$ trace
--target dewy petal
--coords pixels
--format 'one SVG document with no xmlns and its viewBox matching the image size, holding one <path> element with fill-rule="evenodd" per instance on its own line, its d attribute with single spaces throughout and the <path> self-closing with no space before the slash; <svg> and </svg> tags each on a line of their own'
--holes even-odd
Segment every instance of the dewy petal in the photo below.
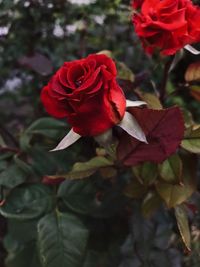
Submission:
<svg viewBox="0 0 200 267">
<path fill-rule="evenodd" d="M 55 151 L 62 150 L 70 146 L 74 143 L 79 139 L 81 138 L 81 135 L 78 134 L 73 131 L 73 129 L 71 129 L 69 133 L 65 136 L 57 146 L 52 150 L 50 151 Z"/>
<path fill-rule="evenodd" d="M 143 105 L 146 105 L 147 103 L 143 101 L 136 101 L 126 100 L 126 108 L 131 107 L 135 107 Z"/>
<path fill-rule="evenodd" d="M 190 52 L 195 55 L 199 55 L 200 53 L 200 51 L 196 49 L 190 45 L 186 45 L 184 48 Z"/>
<path fill-rule="evenodd" d="M 125 114 L 122 120 L 118 125 L 120 127 L 124 130 L 130 135 L 138 140 L 142 142 L 148 143 L 145 135 L 142 129 L 136 120 L 129 112 L 125 112 Z"/>
</svg>

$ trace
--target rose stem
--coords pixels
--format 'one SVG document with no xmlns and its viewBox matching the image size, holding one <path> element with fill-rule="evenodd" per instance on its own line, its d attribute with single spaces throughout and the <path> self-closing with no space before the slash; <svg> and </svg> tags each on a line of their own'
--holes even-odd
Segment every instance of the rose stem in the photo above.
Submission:
<svg viewBox="0 0 200 267">
<path fill-rule="evenodd" d="M 169 76 L 170 70 L 170 68 L 173 62 L 174 57 L 172 56 L 165 64 L 164 69 L 163 78 L 160 91 L 160 100 L 162 104 L 164 100 L 166 95 L 166 88 Z"/>
</svg>

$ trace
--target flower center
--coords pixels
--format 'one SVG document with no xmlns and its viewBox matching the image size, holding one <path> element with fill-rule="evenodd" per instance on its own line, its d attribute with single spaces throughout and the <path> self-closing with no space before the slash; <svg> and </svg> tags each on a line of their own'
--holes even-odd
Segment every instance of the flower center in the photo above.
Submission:
<svg viewBox="0 0 200 267">
<path fill-rule="evenodd" d="M 84 76 L 82 76 L 76 80 L 75 83 L 77 87 L 80 87 L 81 86 L 83 82 Z"/>
</svg>

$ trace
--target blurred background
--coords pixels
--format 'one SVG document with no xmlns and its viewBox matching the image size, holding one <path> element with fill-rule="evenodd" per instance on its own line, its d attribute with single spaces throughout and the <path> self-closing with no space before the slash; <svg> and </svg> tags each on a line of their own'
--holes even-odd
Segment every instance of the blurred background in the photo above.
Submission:
<svg viewBox="0 0 200 267">
<path fill-rule="evenodd" d="M 35 120 L 43 116 L 47 116 L 40 102 L 39 96 L 42 88 L 47 82 L 49 78 L 64 62 L 84 57 L 91 53 L 95 53 L 104 50 L 111 50 L 115 59 L 126 63 L 136 75 L 138 79 L 144 77 L 144 82 L 141 86 L 152 89 L 152 84 L 149 78 L 159 81 L 162 69 L 157 68 L 154 73 L 154 59 L 145 55 L 139 41 L 135 35 L 131 20 L 130 0 L 0 0 L 0 135 L 4 136 L 6 142 L 11 146 L 17 146 L 19 135 Z M 137 232 L 145 232 L 149 239 L 154 232 L 154 240 L 151 248 L 156 250 L 151 254 L 153 266 L 172 266 L 167 264 L 166 257 L 173 259 L 173 266 L 180 267 L 185 266 L 200 267 L 200 249 L 200 231 L 194 226 L 195 248 L 193 255 L 186 255 L 183 250 L 177 248 L 173 241 L 172 226 L 167 214 L 163 215 L 150 224 L 145 222 L 140 229 L 142 218 L 138 217 L 133 226 L 137 239 Z M 183 60 L 179 63 L 173 75 L 174 83 L 181 83 L 184 78 L 184 73 L 189 63 L 199 59 L 187 53 Z M 128 238 L 122 249 L 124 260 L 120 266 L 124 267 L 147 266 L 141 264 L 137 257 L 133 258 Z M 199 121 L 200 110 L 198 102 L 183 101 L 182 97 L 176 95 L 169 104 L 179 104 L 194 111 L 194 117 Z M 0 222 L 0 241 L 4 239 L 7 227 L 2 216 Z M 0 266 L 4 267 L 5 250 L 1 244 L 0 253 Z M 159 225 L 158 232 L 154 231 L 155 225 Z M 184 92 L 182 96 L 188 98 L 188 93 Z M 153 232 L 146 231 L 149 226 Z M 118 266 L 114 263 L 108 266 Z M 197 225 L 200 220 L 196 218 Z M 11 261 L 10 266 L 14 266 Z M 0 164 L 0 172 L 2 167 Z M 170 249 L 168 245 L 170 241 Z"/>
</svg>

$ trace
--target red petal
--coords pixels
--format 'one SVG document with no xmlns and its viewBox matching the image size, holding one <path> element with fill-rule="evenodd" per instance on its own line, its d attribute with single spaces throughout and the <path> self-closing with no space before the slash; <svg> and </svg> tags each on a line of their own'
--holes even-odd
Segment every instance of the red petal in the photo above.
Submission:
<svg viewBox="0 0 200 267">
<path fill-rule="evenodd" d="M 91 59 L 95 59 L 95 60 L 97 64 L 96 68 L 104 65 L 107 67 L 107 71 L 108 71 L 112 74 L 113 74 L 114 77 L 116 77 L 117 73 L 116 67 L 114 61 L 112 59 L 105 55 L 101 54 L 91 54 L 93 55 L 89 55 L 86 59 L 86 60 Z"/>
<path fill-rule="evenodd" d="M 125 113 L 126 107 L 126 100 L 123 92 L 119 85 L 114 80 L 112 87 L 113 88 L 115 88 L 115 90 L 110 90 L 110 103 L 112 103 L 113 108 L 117 114 L 119 115 L 115 117 L 118 118 L 120 120 L 122 119 Z"/>
<path fill-rule="evenodd" d="M 50 89 L 48 85 L 42 89 L 41 96 L 41 100 L 47 112 L 51 115 L 57 118 L 62 118 L 66 117 L 67 113 L 67 111 L 64 107 L 63 103 L 54 98 L 50 97 L 49 94 Z"/>
</svg>

